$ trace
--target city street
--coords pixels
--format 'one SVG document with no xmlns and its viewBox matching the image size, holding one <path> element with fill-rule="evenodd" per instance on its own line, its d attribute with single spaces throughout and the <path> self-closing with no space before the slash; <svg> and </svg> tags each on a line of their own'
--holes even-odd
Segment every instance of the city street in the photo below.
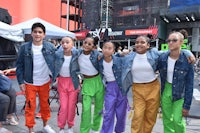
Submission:
<svg viewBox="0 0 200 133">
<path fill-rule="evenodd" d="M 198 83 L 196 80 L 196 75 L 195 77 L 195 84 L 194 88 L 196 89 L 194 95 L 193 102 L 191 108 L 190 114 L 191 118 L 186 118 L 187 122 L 187 133 L 199 133 L 200 131 L 200 98 L 200 88 L 197 83 Z M 19 119 L 19 124 L 18 126 L 14 126 L 6 125 L 5 127 L 12 131 L 14 132 L 12 133 L 27 133 L 28 131 L 26 127 L 23 125 L 25 124 L 24 112 L 23 110 L 21 111 L 24 105 L 25 99 L 23 95 L 18 95 L 17 98 L 17 116 Z M 57 100 L 53 100 L 51 104 L 51 118 L 49 122 L 49 124 L 57 133 L 59 130 L 59 128 L 57 126 L 57 113 L 59 106 Z M 82 104 L 80 103 L 78 103 L 78 108 L 80 115 L 78 115 L 76 116 L 75 125 L 73 128 L 74 129 L 74 133 L 79 133 L 79 129 L 81 116 L 81 112 Z M 158 113 L 157 121 L 155 126 L 153 130 L 153 133 L 163 133 L 163 129 L 162 120 L 159 114 Z M 36 124 L 34 128 L 36 132 L 37 133 L 42 133 L 42 123 L 41 119 L 36 119 Z M 130 113 L 131 112 L 128 112 L 126 125 L 126 129 L 125 133 L 130 133 L 131 122 Z M 13 80 L 13 87 L 15 87 L 18 92 L 19 90 L 16 80 Z M 128 96 L 129 102 L 130 106 L 132 102 L 131 94 L 132 96 L 131 91 Z M 67 125 L 65 128 L 67 132 Z"/>
</svg>

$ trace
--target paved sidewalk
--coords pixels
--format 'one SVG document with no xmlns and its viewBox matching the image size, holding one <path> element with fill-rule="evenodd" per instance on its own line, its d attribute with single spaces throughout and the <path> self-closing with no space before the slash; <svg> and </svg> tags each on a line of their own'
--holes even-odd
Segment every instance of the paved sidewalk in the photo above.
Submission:
<svg viewBox="0 0 200 133">
<path fill-rule="evenodd" d="M 18 107 L 17 105 L 18 114 L 17 112 L 19 119 L 19 124 L 18 126 L 14 126 L 6 125 L 5 127 L 12 131 L 14 132 L 12 133 L 27 133 L 28 131 L 26 127 L 24 126 L 25 120 L 23 113 L 20 111 L 23 105 L 24 104 L 18 102 Z M 49 124 L 57 133 L 59 130 L 59 128 L 57 126 L 57 111 L 59 107 L 57 102 L 54 100 L 51 105 L 51 110 L 52 110 L 51 114 L 52 116 L 49 122 Z M 187 133 L 200 133 L 200 119 L 193 119 L 189 118 L 187 119 L 188 123 L 187 128 Z M 162 119 L 158 117 L 157 120 L 157 121 L 153 130 L 153 133 L 163 133 L 163 130 Z M 36 124 L 34 128 L 34 129 L 36 132 L 37 133 L 43 133 L 42 128 L 42 120 L 40 119 L 36 119 Z M 80 115 L 78 116 L 76 116 L 75 125 L 73 129 L 74 129 L 74 133 L 79 133 L 80 119 Z M 131 121 L 129 118 L 127 118 L 126 126 L 126 130 L 125 133 L 130 133 Z M 81 107 L 82 107 L 81 103 L 79 103 L 78 106 L 79 111 L 81 114 Z M 127 116 L 128 117 L 129 117 L 129 112 Z M 65 129 L 67 130 L 67 125 Z"/>
</svg>

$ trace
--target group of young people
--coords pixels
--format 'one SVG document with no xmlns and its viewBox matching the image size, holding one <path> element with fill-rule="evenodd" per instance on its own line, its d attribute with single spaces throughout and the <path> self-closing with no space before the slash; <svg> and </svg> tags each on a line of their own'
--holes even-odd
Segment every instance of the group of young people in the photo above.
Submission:
<svg viewBox="0 0 200 133">
<path fill-rule="evenodd" d="M 98 42 L 98 38 L 88 35 L 84 41 L 81 49 L 74 48 L 74 39 L 70 37 L 65 37 L 60 41 L 61 46 L 57 51 L 51 43 L 43 41 L 45 37 L 45 26 L 40 23 L 33 24 L 31 33 L 33 40 L 22 45 L 20 49 L 16 65 L 16 73 L 21 91 L 25 91 L 26 99 L 25 115 L 26 121 L 25 125 L 29 128 L 29 133 L 34 133 L 34 126 L 35 124 L 34 115 L 36 107 L 36 95 L 39 95 L 41 119 L 43 120 L 44 130 L 49 133 L 56 133 L 47 123 L 50 117 L 50 108 L 48 102 L 50 88 L 51 84 L 57 80 L 58 84 L 59 101 L 60 105 L 57 122 L 61 133 L 65 132 L 64 128 L 67 122 L 68 128 L 67 133 L 73 133 L 73 127 L 75 123 L 76 107 L 78 93 L 81 91 L 82 95 L 82 110 L 80 128 L 80 133 L 120 133 L 125 132 L 125 128 L 127 109 L 128 105 L 127 94 L 130 88 L 132 88 L 133 96 L 133 101 L 134 115 L 132 120 L 131 133 L 151 133 L 155 123 L 161 96 L 161 103 L 163 116 L 164 128 L 165 133 L 186 132 L 183 116 L 187 116 L 190 108 L 192 98 L 193 86 L 193 79 L 194 75 L 193 66 L 188 60 L 188 58 L 194 58 L 191 52 L 186 50 L 180 50 L 184 37 L 180 32 L 176 32 L 170 33 L 167 41 L 169 45 L 169 51 L 165 52 L 161 52 L 154 48 L 150 48 L 150 39 L 146 36 L 140 36 L 136 39 L 135 50 L 124 56 L 120 54 L 115 54 L 115 46 L 111 41 L 107 41 L 103 44 L 101 53 L 94 49 Z M 94 113 L 90 112 L 92 103 L 94 104 Z M 160 82 L 157 76 L 156 72 L 160 72 Z M 80 82 L 79 74 L 84 78 Z"/>
</svg>

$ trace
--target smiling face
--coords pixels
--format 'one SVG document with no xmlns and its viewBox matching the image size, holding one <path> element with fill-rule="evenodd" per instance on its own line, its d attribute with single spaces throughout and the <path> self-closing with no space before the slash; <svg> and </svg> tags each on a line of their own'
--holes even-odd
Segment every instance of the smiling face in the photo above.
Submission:
<svg viewBox="0 0 200 133">
<path fill-rule="evenodd" d="M 105 58 L 108 57 L 110 57 L 113 53 L 114 55 L 115 49 L 114 44 L 111 42 L 108 42 L 104 43 L 102 48 L 102 52 Z"/>
<path fill-rule="evenodd" d="M 147 51 L 150 47 L 150 45 L 148 41 L 149 39 L 147 37 L 143 36 L 139 36 L 136 40 L 135 45 L 135 49 L 138 54 L 143 54 L 147 52 Z"/>
<path fill-rule="evenodd" d="M 35 27 L 31 33 L 31 35 L 33 39 L 33 43 L 36 45 L 42 43 L 43 39 L 45 38 L 45 34 L 42 28 L 38 27 L 36 27 L 36 29 Z"/>
<path fill-rule="evenodd" d="M 86 52 L 90 53 L 94 48 L 94 39 L 89 37 L 87 37 L 83 43 L 82 48 L 83 46 L 83 51 Z"/>
<path fill-rule="evenodd" d="M 63 37 L 65 38 L 62 38 L 61 42 L 60 42 L 64 50 L 64 52 L 71 52 L 72 47 L 73 49 L 74 43 L 72 39 L 73 38 L 67 37 Z"/>
<path fill-rule="evenodd" d="M 181 46 L 183 43 L 183 38 L 184 40 L 183 35 L 180 34 L 182 33 L 175 32 L 173 33 L 171 33 L 168 38 L 167 40 L 168 46 L 170 51 L 173 51 L 180 50 Z"/>
</svg>

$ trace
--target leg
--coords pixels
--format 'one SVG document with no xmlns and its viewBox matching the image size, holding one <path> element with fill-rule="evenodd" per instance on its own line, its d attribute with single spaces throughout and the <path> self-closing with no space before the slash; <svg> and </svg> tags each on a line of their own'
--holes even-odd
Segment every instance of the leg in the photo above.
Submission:
<svg viewBox="0 0 200 133">
<path fill-rule="evenodd" d="M 91 96 L 83 95 L 82 111 L 81 120 L 80 129 L 80 133 L 89 133 L 89 131 L 91 127 L 91 108 L 92 98 Z"/>
<path fill-rule="evenodd" d="M 181 99 L 176 101 L 173 103 L 173 115 L 174 117 L 173 121 L 175 130 L 176 133 L 186 133 L 186 125 L 185 121 L 182 116 L 182 109 L 184 108 L 182 108 L 184 100 L 185 99 Z"/>
<path fill-rule="evenodd" d="M 68 120 L 67 118 L 68 127 L 70 128 L 74 126 L 74 123 L 76 112 L 77 96 L 78 97 L 79 90 L 74 90 L 74 87 L 72 87 L 73 90 L 69 92 L 68 93 L 69 97 L 68 108 L 68 118 L 67 116 Z M 72 83 L 71 85 L 73 85 Z"/>
<path fill-rule="evenodd" d="M 64 128 L 66 124 L 67 116 L 68 112 L 67 111 L 68 109 L 67 104 L 68 106 L 68 101 L 69 97 L 68 96 L 67 87 L 68 87 L 66 83 L 65 78 L 59 77 L 58 80 L 58 90 L 57 90 L 59 94 L 59 101 L 60 105 L 58 113 L 58 119 L 57 117 L 58 126 L 60 129 L 64 129 Z"/>
<path fill-rule="evenodd" d="M 1 111 L 0 116 L 0 122 L 5 121 L 6 121 L 7 113 L 8 115 L 8 110 L 10 102 L 10 98 L 2 92 L 0 92 L 0 113 Z"/>
<path fill-rule="evenodd" d="M 26 84 L 26 88 L 25 92 L 26 98 L 25 115 L 26 121 L 26 126 L 30 129 L 32 129 L 35 124 L 35 120 L 34 116 L 36 107 L 36 97 L 37 87 L 29 84 Z"/>
<path fill-rule="evenodd" d="M 48 119 L 49 121 L 50 115 L 50 109 L 48 99 L 49 101 L 50 82 L 49 84 L 49 82 L 41 86 L 39 86 L 38 94 L 39 96 L 40 107 L 40 111 L 43 121 L 43 126 L 46 126 L 47 124 Z"/>
<path fill-rule="evenodd" d="M 169 83 L 167 83 L 166 82 L 164 91 L 161 97 L 162 111 L 163 117 L 164 133 L 175 133 L 173 122 L 172 106 L 172 91 L 171 84 Z"/>
<path fill-rule="evenodd" d="M 116 110 L 115 108 L 116 112 L 116 116 L 117 120 L 115 128 L 115 132 L 118 133 L 124 132 L 125 130 L 126 119 L 127 109 L 128 100 L 126 95 L 122 95 L 122 94 L 119 88 L 117 88 L 118 93 L 117 98 Z"/>
<path fill-rule="evenodd" d="M 151 133 L 154 125 L 155 125 L 157 117 L 158 110 L 160 103 L 160 84 L 158 80 L 157 80 L 154 82 L 146 85 L 146 108 L 144 121 L 144 125 L 143 129 L 144 133 Z"/>
<path fill-rule="evenodd" d="M 109 83 L 108 83 L 106 87 L 106 90 L 104 99 L 104 103 L 105 111 L 103 117 L 103 124 L 102 126 L 101 133 L 113 133 L 114 122 L 115 116 L 115 109 L 117 97 L 117 93 L 115 87 L 117 86 L 115 82 L 115 84 Z"/>
<path fill-rule="evenodd" d="M 132 88 L 134 96 L 133 97 L 134 114 L 134 115 L 132 119 L 131 130 L 132 133 L 140 133 L 144 132 L 142 131 L 144 123 L 143 124 L 144 119 L 144 115 L 146 107 L 146 103 L 144 99 L 145 90 L 144 89 L 140 89 L 143 87 L 139 84 L 133 84 L 133 88 Z"/>
<path fill-rule="evenodd" d="M 97 91 L 96 92 L 95 96 L 94 97 L 94 112 L 93 121 L 92 130 L 97 131 L 99 131 L 101 127 L 102 123 L 102 113 L 103 109 L 104 97 L 104 90 L 102 82 L 100 77 L 98 77 L 96 85 L 96 87 L 95 87 Z"/>
<path fill-rule="evenodd" d="M 10 90 L 5 93 L 8 97 L 9 95 L 10 100 L 9 109 L 8 110 L 8 114 L 11 114 L 16 112 L 16 93 L 15 89 L 11 88 L 10 89 Z"/>
</svg>

